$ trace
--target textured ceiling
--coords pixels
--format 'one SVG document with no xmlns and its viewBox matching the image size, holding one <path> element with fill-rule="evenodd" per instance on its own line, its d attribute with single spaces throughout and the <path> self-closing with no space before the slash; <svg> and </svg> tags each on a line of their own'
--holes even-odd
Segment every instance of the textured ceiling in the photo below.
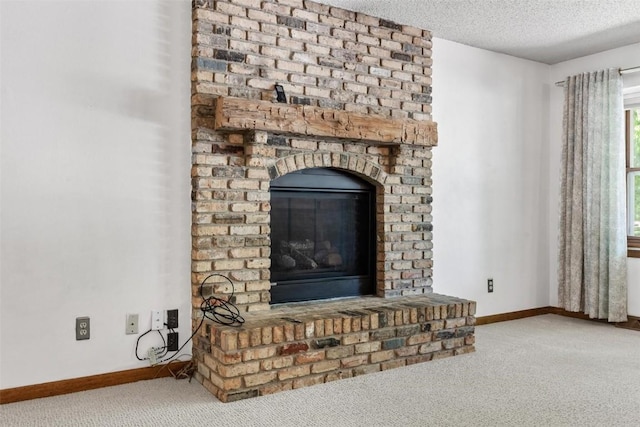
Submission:
<svg viewBox="0 0 640 427">
<path fill-rule="evenodd" d="M 640 0 L 317 0 L 319 2 L 421 28 L 431 30 L 435 37 L 544 63 L 551 64 L 635 43 L 640 42 Z"/>
</svg>

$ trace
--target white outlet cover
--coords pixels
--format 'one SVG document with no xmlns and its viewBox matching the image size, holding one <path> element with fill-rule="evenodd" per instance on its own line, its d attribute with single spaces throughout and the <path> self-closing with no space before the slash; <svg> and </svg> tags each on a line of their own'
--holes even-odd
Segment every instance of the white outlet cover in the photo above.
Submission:
<svg viewBox="0 0 640 427">
<path fill-rule="evenodd" d="M 139 318 L 138 314 L 127 314 L 126 318 L 126 322 L 125 333 L 128 334 L 138 334 L 139 328 L 138 324 Z"/>
<path fill-rule="evenodd" d="M 164 325 L 164 318 L 163 311 L 161 310 L 152 310 L 151 313 L 151 330 L 159 330 L 163 329 Z"/>
</svg>

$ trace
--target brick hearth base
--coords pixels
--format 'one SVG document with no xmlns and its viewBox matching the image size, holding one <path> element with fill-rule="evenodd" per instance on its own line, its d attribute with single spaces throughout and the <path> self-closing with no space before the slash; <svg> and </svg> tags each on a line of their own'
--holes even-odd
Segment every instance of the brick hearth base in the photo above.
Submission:
<svg viewBox="0 0 640 427">
<path fill-rule="evenodd" d="M 232 327 L 206 322 L 197 341 L 198 372 L 196 376 L 210 392 L 223 402 L 228 402 L 322 383 L 474 351 L 475 302 L 437 294 L 386 299 L 370 297 L 319 303 L 290 304 L 273 307 L 270 311 L 247 313 L 243 327 Z"/>
</svg>

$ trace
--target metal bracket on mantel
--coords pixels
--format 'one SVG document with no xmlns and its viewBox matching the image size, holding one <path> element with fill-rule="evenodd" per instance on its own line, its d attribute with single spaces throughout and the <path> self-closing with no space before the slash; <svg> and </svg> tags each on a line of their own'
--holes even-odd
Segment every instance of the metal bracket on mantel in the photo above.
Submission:
<svg viewBox="0 0 640 427">
<path fill-rule="evenodd" d="M 226 97 L 218 97 L 216 101 L 215 116 L 215 129 L 223 131 L 263 131 L 283 135 L 302 136 L 312 138 L 327 138 L 352 140 L 384 145 L 408 144 L 426 147 L 437 146 L 437 123 L 430 121 L 420 121 L 409 119 L 396 119 L 303 105 L 281 104 L 242 98 Z"/>
</svg>

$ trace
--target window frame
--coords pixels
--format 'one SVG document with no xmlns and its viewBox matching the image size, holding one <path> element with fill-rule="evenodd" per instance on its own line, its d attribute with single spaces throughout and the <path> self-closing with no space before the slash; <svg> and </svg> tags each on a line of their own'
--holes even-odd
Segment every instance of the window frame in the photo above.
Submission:
<svg viewBox="0 0 640 427">
<path fill-rule="evenodd" d="M 624 114 L 625 118 L 624 122 L 625 124 L 625 159 L 626 157 L 625 169 L 627 182 L 626 191 L 628 192 L 630 188 L 629 182 L 628 182 L 631 172 L 636 172 L 640 171 L 640 167 L 631 168 L 631 157 L 632 153 L 631 140 L 631 111 L 634 107 L 625 108 Z M 628 257 L 636 258 L 640 258 L 640 237 L 627 235 L 627 239 Z M 626 217 L 629 218 L 629 205 L 626 208 Z M 630 200 L 628 196 L 626 200 Z M 629 229 L 626 226 L 625 229 Z"/>
</svg>

